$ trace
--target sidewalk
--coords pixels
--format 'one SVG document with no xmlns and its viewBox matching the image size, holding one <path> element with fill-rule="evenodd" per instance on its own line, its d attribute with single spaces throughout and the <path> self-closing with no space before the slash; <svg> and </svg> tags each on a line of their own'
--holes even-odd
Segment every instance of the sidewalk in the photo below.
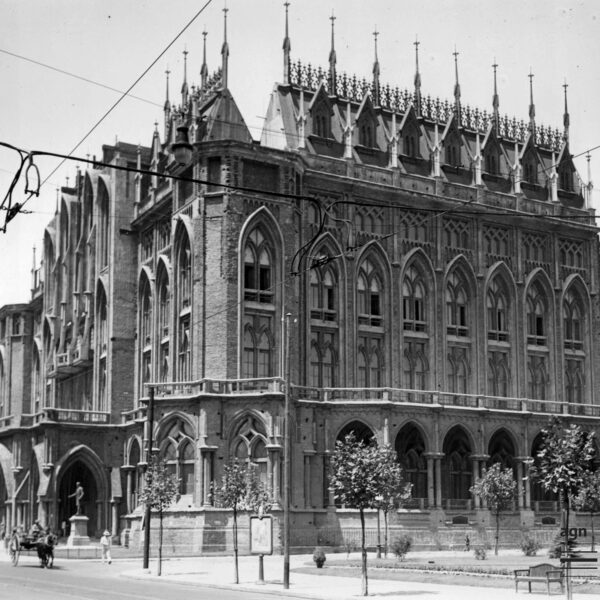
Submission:
<svg viewBox="0 0 600 600">
<path fill-rule="evenodd" d="M 144 573 L 142 569 L 124 571 L 121 576 L 132 578 L 161 580 L 184 584 L 253 592 L 281 597 L 338 600 L 361 597 L 361 577 L 328 576 L 326 565 L 322 571 L 322 575 L 297 573 L 293 571 L 312 562 L 312 555 L 293 555 L 290 559 L 290 589 L 284 590 L 282 585 L 283 567 L 283 556 L 264 557 L 264 570 L 265 584 L 258 584 L 258 556 L 240 556 L 239 561 L 239 584 L 233 584 L 234 574 L 233 557 L 205 557 L 163 560 L 161 577 L 156 576 L 157 562 L 153 559 L 150 564 L 150 573 Z M 479 587 L 475 577 L 472 585 L 449 585 L 369 578 L 369 597 L 393 597 L 426 599 L 435 598 L 446 600 L 481 600 L 483 593 L 486 600 L 502 600 L 529 597 L 526 586 L 516 594 L 512 588 Z M 547 596 L 545 585 L 534 585 L 533 595 Z M 590 594 L 573 593 L 574 600 L 590 600 Z M 551 595 L 561 597 L 558 587 Z"/>
</svg>

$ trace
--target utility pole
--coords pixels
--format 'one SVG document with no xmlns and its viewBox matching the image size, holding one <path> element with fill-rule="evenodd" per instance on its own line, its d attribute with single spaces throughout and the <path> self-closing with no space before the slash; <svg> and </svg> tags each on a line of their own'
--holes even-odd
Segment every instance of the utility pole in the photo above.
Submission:
<svg viewBox="0 0 600 600">
<path fill-rule="evenodd" d="M 285 318 L 284 343 L 285 351 L 285 395 L 284 418 L 284 491 L 283 505 L 284 519 L 283 528 L 284 556 L 283 589 L 289 589 L 290 557 L 290 515 L 291 455 L 290 418 L 290 379 L 289 330 L 291 313 L 286 313 Z"/>
<path fill-rule="evenodd" d="M 147 441 L 146 456 L 146 469 L 150 468 L 152 460 L 153 434 L 154 410 L 154 387 L 147 384 L 149 391 L 149 398 L 147 410 L 147 417 L 146 421 L 147 427 L 147 433 L 146 437 Z M 151 508 L 148 503 L 145 508 L 144 523 L 143 567 L 146 571 L 149 567 L 150 533 Z"/>
</svg>

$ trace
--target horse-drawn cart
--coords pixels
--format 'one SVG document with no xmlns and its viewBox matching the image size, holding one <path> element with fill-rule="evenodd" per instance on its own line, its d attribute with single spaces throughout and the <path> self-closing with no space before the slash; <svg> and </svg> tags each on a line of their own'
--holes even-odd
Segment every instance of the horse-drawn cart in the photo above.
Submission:
<svg viewBox="0 0 600 600">
<path fill-rule="evenodd" d="M 15 529 L 10 536 L 8 547 L 9 556 L 13 566 L 17 566 L 19 559 L 22 550 L 36 550 L 40 561 L 40 566 L 50 568 L 53 566 L 53 548 L 56 542 L 56 536 L 49 531 L 36 533 L 24 534 L 20 533 Z"/>
</svg>

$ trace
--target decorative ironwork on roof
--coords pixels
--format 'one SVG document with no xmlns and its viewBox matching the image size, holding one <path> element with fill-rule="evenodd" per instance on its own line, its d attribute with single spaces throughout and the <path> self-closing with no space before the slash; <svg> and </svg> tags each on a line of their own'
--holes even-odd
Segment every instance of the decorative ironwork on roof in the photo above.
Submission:
<svg viewBox="0 0 600 600">
<path fill-rule="evenodd" d="M 330 88 L 331 72 L 320 67 L 313 67 L 310 63 L 304 64 L 300 60 L 291 62 L 290 67 L 289 83 L 294 86 L 315 92 L 322 83 L 328 92 Z M 344 73 L 336 73 L 336 92 L 340 98 L 360 103 L 368 93 L 373 97 L 373 86 L 371 81 Z M 382 108 L 401 113 L 406 112 L 415 102 L 415 97 L 412 91 L 382 84 L 379 91 L 379 104 Z M 492 111 L 483 110 L 462 104 L 460 114 L 460 126 L 468 130 L 485 134 L 494 123 L 494 115 Z M 428 121 L 446 123 L 456 113 L 454 103 L 429 96 L 421 97 L 421 116 Z M 497 135 L 508 141 L 523 143 L 531 132 L 528 123 L 505 115 L 498 117 Z M 563 133 L 558 129 L 542 126 L 536 126 L 534 142 L 538 147 L 558 152 L 563 141 Z"/>
</svg>

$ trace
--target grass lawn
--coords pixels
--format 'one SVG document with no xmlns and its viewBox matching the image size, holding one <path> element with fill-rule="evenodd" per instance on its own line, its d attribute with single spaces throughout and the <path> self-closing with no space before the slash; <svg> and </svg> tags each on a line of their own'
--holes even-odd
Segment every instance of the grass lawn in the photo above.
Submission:
<svg viewBox="0 0 600 600">
<path fill-rule="evenodd" d="M 452 585 L 467 585 L 479 587 L 514 588 L 513 571 L 537 564 L 548 563 L 559 566 L 559 561 L 548 558 L 545 551 L 536 556 L 526 557 L 519 551 L 501 550 L 497 557 L 490 551 L 486 560 L 476 560 L 472 552 L 417 552 L 409 553 L 404 561 L 399 562 L 396 558 L 378 559 L 371 553 L 368 560 L 369 577 L 375 579 L 399 580 Z M 307 563 L 305 567 L 293 570 L 318 575 L 331 575 L 353 577 L 360 577 L 360 553 L 352 553 L 348 559 L 345 554 L 329 554 L 323 569 L 317 569 L 314 563 Z M 574 581 L 573 589 L 580 593 L 600 594 L 600 571 L 595 571 L 596 577 L 592 580 L 582 578 Z M 546 585 L 533 583 L 534 592 L 538 586 L 542 592 Z M 559 585 L 555 585 L 556 591 L 560 591 Z"/>
</svg>

